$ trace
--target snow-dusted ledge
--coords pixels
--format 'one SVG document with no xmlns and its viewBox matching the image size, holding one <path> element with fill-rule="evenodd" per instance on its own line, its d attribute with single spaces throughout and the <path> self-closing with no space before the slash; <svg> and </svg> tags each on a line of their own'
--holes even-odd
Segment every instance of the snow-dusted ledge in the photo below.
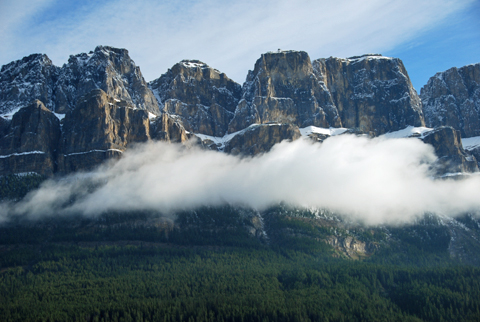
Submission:
<svg viewBox="0 0 480 322">
<path fill-rule="evenodd" d="M 124 151 L 117 149 L 109 149 L 105 150 L 92 150 L 84 152 L 80 152 L 67 154 L 64 154 L 65 157 L 75 155 L 88 154 L 94 152 L 98 152 L 105 153 L 111 151 L 120 152 L 118 153 L 123 153 Z"/>
<path fill-rule="evenodd" d="M 41 151 L 30 151 L 28 152 L 18 153 L 14 153 L 7 155 L 0 155 L 0 158 L 8 158 L 14 156 L 18 156 L 34 154 L 45 154 L 45 152 Z"/>
</svg>

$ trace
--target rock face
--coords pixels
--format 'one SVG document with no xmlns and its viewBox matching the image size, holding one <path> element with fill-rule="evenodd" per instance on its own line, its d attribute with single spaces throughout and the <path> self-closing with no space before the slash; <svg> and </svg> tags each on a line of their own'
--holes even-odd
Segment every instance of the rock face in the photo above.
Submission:
<svg viewBox="0 0 480 322">
<path fill-rule="evenodd" d="M 234 136 L 226 145 L 224 151 L 235 155 L 239 154 L 248 155 L 252 155 L 252 156 L 267 152 L 276 144 L 284 140 L 292 141 L 302 137 L 298 128 L 291 124 L 263 124 L 261 125 L 253 125 Z"/>
<path fill-rule="evenodd" d="M 162 113 L 162 115 L 154 120 L 153 121 L 150 127 L 150 134 L 152 139 L 156 140 L 169 142 L 174 143 L 184 143 L 188 141 L 191 137 L 187 132 L 179 120 L 166 113 Z"/>
<path fill-rule="evenodd" d="M 263 54 L 257 61 L 254 70 L 249 72 L 246 82 L 243 87 L 243 96 L 235 111 L 235 115 L 229 126 L 229 134 L 241 130 L 253 124 L 263 124 L 272 122 L 279 123 L 289 123 L 301 127 L 312 125 L 323 127 L 340 127 L 342 123 L 328 91 L 318 79 L 315 74 L 308 54 L 304 52 L 294 51 L 280 51 Z"/>
<path fill-rule="evenodd" d="M 218 137 L 225 134 L 241 95 L 241 86 L 228 78 L 225 74 L 218 71 L 199 61 L 185 60 L 176 64 L 163 75 L 149 84 L 150 87 L 158 99 L 160 104 L 164 104 L 164 112 L 174 115 L 178 115 L 185 129 L 189 131 Z"/>
<path fill-rule="evenodd" d="M 70 56 L 68 63 L 63 66 L 55 90 L 55 110 L 60 113 L 63 113 L 74 108 L 79 98 L 95 89 L 101 89 L 110 96 L 126 105 L 146 110 L 154 114 L 159 114 L 159 109 L 156 99 L 144 80 L 139 68 L 130 58 L 126 49 L 119 49 L 110 47 L 98 46 L 93 52 Z"/>
<path fill-rule="evenodd" d="M 480 63 L 479 63 L 458 68 L 455 67 L 443 72 L 437 74 L 429 79 L 428 83 L 422 88 L 420 96 L 422 100 L 426 123 L 428 127 L 450 126 L 460 131 L 462 137 L 469 137 L 480 136 Z"/>
<path fill-rule="evenodd" d="M 52 175 L 56 170 L 56 166 L 55 162 L 57 153 L 57 149 L 61 133 L 60 128 L 60 123 L 57 117 L 38 100 L 19 110 L 13 117 L 9 124 L 4 124 L 4 134 L 0 138 L 0 175 L 4 175 L 14 173 L 34 172 L 43 175 Z"/>
<path fill-rule="evenodd" d="M 117 156 L 123 152 L 129 144 L 137 142 L 144 142 L 150 139 L 149 115 L 147 111 L 119 105 L 115 99 L 109 96 L 102 89 L 96 89 L 87 94 L 80 100 L 76 107 L 67 113 L 64 120 L 61 150 L 62 154 L 59 158 L 60 172 L 69 172 L 92 168 L 106 159 Z"/>
<path fill-rule="evenodd" d="M 474 172 L 478 171 L 477 161 L 473 155 L 468 154 L 463 148 L 460 137 L 460 132 L 451 127 L 441 127 L 429 132 L 422 138 L 424 142 L 433 146 L 438 157 L 438 162 L 436 170 L 438 174 L 468 172 Z"/>
<path fill-rule="evenodd" d="M 0 114 L 5 114 L 9 113 L 11 115 L 19 109 L 26 106 L 36 99 L 40 100 L 49 110 L 54 110 L 54 89 L 56 80 L 61 69 L 53 65 L 51 61 L 46 55 L 38 54 L 33 54 L 29 56 L 2 66 L 0 73 Z"/>
<path fill-rule="evenodd" d="M 421 102 L 415 90 L 412 85 L 402 61 L 396 58 L 391 58 L 369 54 L 363 56 L 353 57 L 346 59 L 336 58 L 318 59 L 313 62 L 313 67 L 318 79 L 326 85 L 332 97 L 339 114 L 343 127 L 356 128 L 363 132 L 370 132 L 377 135 L 402 129 L 410 125 L 417 126 L 424 126 Z"/>
<path fill-rule="evenodd" d="M 54 66 L 46 55 L 35 54 L 3 66 L 0 73 L 0 125 L 2 173 L 35 172 L 48 175 L 90 169 L 107 159 L 117 157 L 132 144 L 152 140 L 185 143 L 195 136 L 202 146 L 234 154 L 253 155 L 269 151 L 273 145 L 284 140 L 295 140 L 301 137 L 299 129 L 309 126 L 347 128 L 348 133 L 377 135 L 411 126 L 424 126 L 421 103 L 400 60 L 376 55 L 367 55 L 345 59 L 336 58 L 318 59 L 312 63 L 307 53 L 299 51 L 280 51 L 263 54 L 249 73 L 243 87 L 231 80 L 224 74 L 199 61 L 185 60 L 175 65 L 159 78 L 148 84 L 126 50 L 100 46 L 92 52 L 71 56 L 68 63 L 61 68 Z M 455 110 L 445 115 L 462 130 L 472 136 L 480 129 L 478 101 L 479 68 L 477 64 L 439 75 L 431 79 L 424 90 L 426 103 L 438 108 L 444 101 L 455 100 Z M 473 156 L 463 150 L 456 132 L 442 127 L 425 137 L 425 142 L 433 145 L 442 161 L 441 168 L 448 172 L 473 171 L 478 169 L 472 163 Z M 311 132 L 310 137 L 320 143 L 329 136 Z M 430 116 L 438 114 L 434 108 L 426 108 Z"/>
</svg>

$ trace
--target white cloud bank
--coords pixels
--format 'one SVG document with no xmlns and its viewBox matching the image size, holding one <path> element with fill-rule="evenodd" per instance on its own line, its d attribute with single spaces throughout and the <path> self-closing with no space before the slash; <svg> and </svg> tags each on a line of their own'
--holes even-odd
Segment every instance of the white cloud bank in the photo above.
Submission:
<svg viewBox="0 0 480 322">
<path fill-rule="evenodd" d="M 307 0 L 248 0 L 231 2 L 218 0 L 170 1 L 143 1 L 111 0 L 100 3 L 92 2 L 74 8 L 55 0 L 38 0 L 26 6 L 24 0 L 20 0 L 18 6 L 4 5 L 2 17 L 6 19 L 2 24 L 0 64 L 4 64 L 34 52 L 44 52 L 58 65 L 66 62 L 69 55 L 92 50 L 98 45 L 108 45 L 129 49 L 131 56 L 141 68 L 145 78 L 149 81 L 158 77 L 174 64 L 182 59 L 199 59 L 224 72 L 239 83 L 243 82 L 248 72 L 262 53 L 280 48 L 285 49 L 306 50 L 314 59 L 331 55 L 343 57 L 372 52 L 385 52 L 405 42 L 471 4 L 473 0 L 329 0 L 325 1 Z M 54 17 L 45 14 L 58 8 L 64 8 Z M 19 14 L 25 8 L 29 10 Z"/>
<path fill-rule="evenodd" d="M 6 220 L 9 216 L 22 214 L 34 218 L 54 213 L 65 215 L 73 213 L 94 216 L 105 211 L 152 210 L 166 212 L 193 208 L 203 205 L 239 204 L 254 207 L 260 210 L 277 203 L 284 202 L 297 206 L 325 208 L 367 224 L 393 224 L 409 222 L 428 212 L 454 216 L 463 212 L 480 209 L 480 176 L 473 176 L 464 180 L 436 180 L 431 178 L 429 168 L 435 160 L 433 149 L 418 139 L 369 139 L 348 134 L 330 138 L 322 144 L 312 143 L 305 139 L 278 144 L 269 153 L 252 158 L 241 158 L 216 152 L 184 148 L 163 143 L 148 143 L 127 151 L 122 159 L 115 163 L 86 174 L 77 174 L 60 181 L 51 180 L 44 183 L 39 190 L 29 194 L 25 200 L 14 206 L 2 204 L 0 217 Z"/>
</svg>

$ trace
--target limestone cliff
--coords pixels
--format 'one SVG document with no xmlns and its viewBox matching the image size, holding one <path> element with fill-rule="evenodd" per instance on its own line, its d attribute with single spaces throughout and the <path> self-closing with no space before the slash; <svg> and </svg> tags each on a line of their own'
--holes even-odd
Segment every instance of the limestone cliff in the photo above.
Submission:
<svg viewBox="0 0 480 322">
<path fill-rule="evenodd" d="M 460 131 L 462 137 L 469 137 L 480 136 L 480 62 L 460 68 L 455 67 L 431 77 L 426 85 L 422 87 L 420 96 L 422 100 L 426 123 L 428 127 L 450 126 Z"/>
<path fill-rule="evenodd" d="M 404 65 L 400 59 L 369 54 L 345 59 L 333 57 L 315 60 L 312 65 L 319 81 L 323 82 L 330 92 L 344 128 L 356 128 L 363 132 L 370 132 L 377 135 L 402 129 L 410 125 L 415 126 L 424 126 L 421 102 L 411 83 Z"/>
<path fill-rule="evenodd" d="M 64 120 L 61 151 L 58 162 L 60 172 L 69 172 L 92 168 L 106 159 L 119 156 L 131 143 L 147 141 L 150 137 L 150 128 L 148 111 L 137 109 L 131 106 L 122 106 L 113 98 L 109 96 L 101 89 L 96 89 L 87 94 L 80 100 L 76 107 L 67 113 Z"/>
<path fill-rule="evenodd" d="M 263 54 L 257 61 L 254 70 L 249 72 L 246 82 L 243 86 L 243 95 L 235 111 L 235 115 L 229 126 L 229 134 L 241 130 L 253 124 L 261 124 L 273 122 L 278 123 L 288 123 L 300 127 L 305 127 L 311 125 L 322 127 L 340 127 L 342 124 L 327 88 L 320 82 L 315 74 L 308 53 L 299 51 L 280 51 Z"/>
<path fill-rule="evenodd" d="M 56 170 L 56 166 L 55 162 L 57 153 L 57 149 L 60 137 L 60 123 L 57 117 L 38 100 L 36 100 L 29 105 L 19 110 L 13 117 L 11 121 L 7 121 L 2 118 L 3 128 L 3 135 L 0 135 L 0 175 L 19 173 L 27 173 L 32 172 L 43 175 L 52 175 Z"/>
<path fill-rule="evenodd" d="M 224 74 L 199 61 L 193 60 L 184 60 L 176 64 L 163 75 L 149 84 L 150 87 L 155 94 L 160 104 L 164 104 L 163 111 L 169 114 L 178 116 L 179 120 L 188 131 L 214 136 L 223 136 L 226 132 L 241 95 L 241 86 L 230 79 Z"/>
</svg>

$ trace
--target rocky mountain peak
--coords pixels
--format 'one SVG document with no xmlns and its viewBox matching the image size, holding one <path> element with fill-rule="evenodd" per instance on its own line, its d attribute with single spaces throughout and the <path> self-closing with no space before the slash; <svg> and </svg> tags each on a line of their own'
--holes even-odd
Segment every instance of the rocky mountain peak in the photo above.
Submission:
<svg viewBox="0 0 480 322">
<path fill-rule="evenodd" d="M 197 60 L 183 60 L 176 64 L 163 75 L 149 84 L 159 103 L 164 105 L 163 111 L 169 114 L 178 116 L 179 120 L 188 131 L 214 136 L 223 136 L 226 132 L 241 95 L 241 86 L 219 71 L 210 67 L 206 64 Z"/>
<path fill-rule="evenodd" d="M 230 134 L 254 124 L 262 124 L 271 122 L 282 123 L 290 123 L 300 127 L 312 125 L 323 127 L 341 126 L 341 121 L 327 89 L 319 81 L 314 73 L 310 58 L 306 52 L 298 51 L 280 51 L 262 54 L 255 64 L 254 70 L 249 72 L 244 86 L 242 99 L 236 109 L 234 118 L 230 124 L 229 129 Z"/>
<path fill-rule="evenodd" d="M 97 46 L 94 52 L 78 54 L 74 56 L 70 56 L 68 63 L 62 67 L 62 72 L 56 85 L 56 111 L 62 113 L 74 108 L 78 98 L 93 90 L 98 88 L 103 90 L 110 96 L 118 100 L 123 101 L 128 105 L 143 109 L 155 114 L 159 114 L 158 104 L 153 94 L 148 87 L 139 69 L 130 57 L 126 49 L 121 49 L 105 46 Z"/>
<path fill-rule="evenodd" d="M 50 108 L 54 105 L 52 101 L 53 93 L 53 85 L 59 73 L 59 68 L 53 65 L 51 61 L 46 54 L 33 54 L 3 66 L 0 72 L 0 114 L 6 115 L 10 117 L 22 107 L 36 99 L 40 100 Z"/>
<path fill-rule="evenodd" d="M 451 126 L 460 131 L 462 137 L 467 137 L 480 136 L 480 63 L 478 63 L 458 68 L 454 67 L 446 71 L 438 73 L 434 76 L 430 78 L 426 85 L 422 87 L 420 96 L 422 100 L 426 123 L 428 127 Z"/>
</svg>

